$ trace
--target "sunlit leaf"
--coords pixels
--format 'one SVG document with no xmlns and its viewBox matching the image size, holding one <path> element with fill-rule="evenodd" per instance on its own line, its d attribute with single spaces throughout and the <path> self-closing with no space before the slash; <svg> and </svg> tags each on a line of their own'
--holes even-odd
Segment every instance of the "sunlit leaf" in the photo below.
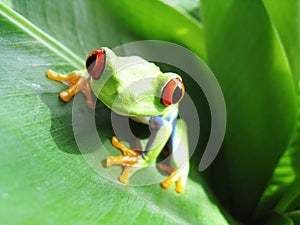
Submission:
<svg viewBox="0 0 300 225">
<path fill-rule="evenodd" d="M 201 21 L 200 14 L 200 0 L 161 0 L 161 1 L 174 7 L 179 10 L 180 10 L 185 13 L 189 14 L 196 19 L 200 21 Z"/>
<path fill-rule="evenodd" d="M 300 74 L 300 19 L 299 14 L 300 8 L 300 4 L 299 0 L 287 0 L 283 1 L 277 0 L 264 0 L 262 1 L 269 16 L 272 24 L 284 49 L 286 55 L 295 81 L 295 86 L 297 86 L 297 82 L 299 78 Z"/>
<path fill-rule="evenodd" d="M 296 129 L 293 134 L 291 141 L 286 151 L 280 160 L 275 170 L 271 180 L 260 201 L 257 213 L 262 212 L 267 209 L 273 208 L 279 212 L 284 212 L 288 208 L 290 203 L 299 195 L 300 191 L 300 179 L 299 175 L 300 167 L 300 130 L 299 115 Z M 299 95 L 299 90 L 298 92 L 298 113 L 299 111 L 300 100 Z M 298 204 L 300 205 L 300 201 Z"/>
<path fill-rule="evenodd" d="M 284 50 L 261 1 L 253 0 L 240 1 L 236 0 L 229 1 L 205 0 L 202 3 L 202 16 L 205 35 L 208 63 L 215 74 L 222 88 L 226 102 L 228 116 L 227 131 L 223 147 L 217 160 L 208 172 L 208 176 L 212 181 L 220 198 L 237 217 L 246 220 L 252 215 L 262 193 L 266 187 L 276 165 L 287 146 L 296 121 L 295 89 L 291 72 Z"/>
<path fill-rule="evenodd" d="M 114 0 L 105 2 L 110 13 L 117 12 L 116 17 L 126 25 L 131 28 L 134 33 L 141 35 L 145 38 L 151 39 L 155 39 L 172 41 L 187 47 L 192 50 L 204 59 L 206 58 L 205 45 L 202 26 L 194 19 L 180 11 L 176 8 L 168 6 L 167 4 L 161 1 L 151 1 L 147 0 L 143 1 L 137 0 L 133 0 L 129 1 L 125 0 Z M 148 24 L 151 24 L 151 29 L 149 29 Z"/>
</svg>

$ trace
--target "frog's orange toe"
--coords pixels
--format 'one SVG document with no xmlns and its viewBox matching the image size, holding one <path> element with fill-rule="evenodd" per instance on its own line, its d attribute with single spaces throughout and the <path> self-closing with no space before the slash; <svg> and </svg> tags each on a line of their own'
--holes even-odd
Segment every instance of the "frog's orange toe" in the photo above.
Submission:
<svg viewBox="0 0 300 225">
<path fill-rule="evenodd" d="M 74 94 L 72 94 L 67 91 L 64 91 L 59 94 L 59 95 L 61 99 L 65 102 L 67 102 L 72 98 Z"/>
<path fill-rule="evenodd" d="M 123 176 L 125 175 L 123 173 L 120 177 L 119 175 L 119 181 L 124 184 L 126 185 L 130 184 L 129 183 L 128 175 Z"/>
<path fill-rule="evenodd" d="M 180 171 L 179 170 L 175 170 L 167 179 L 162 182 L 161 181 L 161 186 L 165 189 L 166 189 L 173 185 L 174 182 L 176 184 L 175 189 L 176 192 L 179 193 L 179 194 L 184 192 L 185 190 L 184 185 L 185 187 L 185 176 L 180 174 L 179 175 Z"/>
<path fill-rule="evenodd" d="M 112 166 L 113 164 L 112 160 L 113 162 L 113 158 L 114 157 L 110 156 L 106 158 L 106 167 L 108 168 Z"/>
<path fill-rule="evenodd" d="M 174 182 L 170 179 L 166 179 L 165 181 L 161 182 L 161 186 L 165 189 L 170 188 L 168 187 L 172 186 L 172 185 Z"/>
<path fill-rule="evenodd" d="M 54 71 L 50 70 L 46 71 L 46 74 L 49 79 L 59 81 L 61 76 L 62 76 L 62 75 Z"/>
<path fill-rule="evenodd" d="M 47 77 L 51 78 L 54 72 L 55 71 L 49 70 L 47 70 L 46 73 Z"/>
<path fill-rule="evenodd" d="M 176 186 L 175 191 L 180 194 L 181 193 L 183 193 L 185 189 L 183 186 L 181 182 L 181 178 L 178 178 L 180 179 L 176 182 Z"/>
</svg>

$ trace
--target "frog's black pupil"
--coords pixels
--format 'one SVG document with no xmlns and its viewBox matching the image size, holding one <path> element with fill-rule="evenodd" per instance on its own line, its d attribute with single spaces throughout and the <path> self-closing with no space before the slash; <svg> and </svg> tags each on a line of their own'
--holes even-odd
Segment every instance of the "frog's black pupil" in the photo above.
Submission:
<svg viewBox="0 0 300 225">
<path fill-rule="evenodd" d="M 177 86 L 173 93 L 172 98 L 172 103 L 175 104 L 179 101 L 182 95 L 182 90 L 181 88 Z"/>
<path fill-rule="evenodd" d="M 97 58 L 97 54 L 93 54 L 87 59 L 86 63 L 86 67 L 88 71 L 89 72 L 93 70 L 95 63 L 95 62 Z"/>
</svg>

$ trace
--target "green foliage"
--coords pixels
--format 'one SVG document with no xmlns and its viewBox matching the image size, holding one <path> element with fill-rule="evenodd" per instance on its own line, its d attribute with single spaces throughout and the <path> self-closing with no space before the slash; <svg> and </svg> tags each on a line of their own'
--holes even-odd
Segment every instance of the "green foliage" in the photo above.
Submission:
<svg viewBox="0 0 300 225">
<path fill-rule="evenodd" d="M 224 94 L 228 112 L 227 132 L 218 162 L 209 169 L 213 174 L 223 170 L 224 175 L 219 179 L 213 179 L 223 199 L 234 199 L 230 202 L 230 206 L 240 217 L 247 217 L 251 215 L 276 166 L 288 143 L 292 131 L 296 121 L 295 116 L 295 89 L 291 73 L 280 40 L 278 39 L 263 5 L 260 1 L 228 1 L 226 5 L 213 0 L 203 0 L 203 24 L 205 28 L 205 34 L 208 62 L 218 79 Z M 223 187 L 231 191 L 227 193 L 222 191 Z"/>
<path fill-rule="evenodd" d="M 238 224 L 232 217 L 243 223 L 282 224 L 299 224 L 300 191 L 299 166 L 299 103 L 298 82 L 300 70 L 299 0 L 276 1 L 270 0 L 201 0 L 201 8 L 198 0 L 171 1 L 132 0 L 46 1 L 1 0 L 0 7 L 1 34 L 0 39 L 0 100 L 1 173 L 0 194 L 0 221 L 4 224 L 203 224 Z M 172 188 L 166 191 L 160 188 L 158 184 L 142 187 L 125 187 L 102 178 L 88 166 L 77 147 L 72 129 L 72 103 L 64 104 L 56 96 L 65 86 L 47 79 L 44 74 L 49 69 L 65 72 L 75 69 L 81 69 L 86 54 L 100 46 L 114 47 L 124 43 L 144 39 L 156 39 L 175 42 L 189 48 L 201 57 L 215 74 L 222 89 L 226 101 L 228 117 L 227 131 L 220 154 L 209 169 L 201 174 L 197 171 L 201 150 L 194 156 L 186 193 L 177 196 Z M 103 117 L 98 122 L 103 132 L 104 145 L 110 146 L 109 139 L 113 134 L 108 123 L 109 111 L 100 103 L 95 111 Z M 190 97 L 197 99 L 200 93 L 190 81 Z M 210 120 L 206 117 L 200 120 Z"/>
</svg>

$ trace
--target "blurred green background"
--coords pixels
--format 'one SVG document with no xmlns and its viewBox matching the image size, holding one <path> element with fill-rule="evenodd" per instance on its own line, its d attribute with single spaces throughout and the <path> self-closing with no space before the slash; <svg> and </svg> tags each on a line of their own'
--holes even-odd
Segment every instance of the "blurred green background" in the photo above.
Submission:
<svg viewBox="0 0 300 225">
<path fill-rule="evenodd" d="M 299 0 L 200 0 L 164 0 L 160 1 L 146 0 L 88 0 L 44 1 L 0 0 L 1 17 L 0 56 L 0 133 L 1 141 L 0 224 L 239 224 L 300 224 L 300 164 L 298 108 L 298 80 L 300 69 Z M 78 150 L 72 130 L 72 104 L 63 104 L 56 95 L 66 87 L 62 84 L 48 80 L 44 74 L 49 69 L 65 72 L 75 69 L 81 69 L 86 55 L 92 50 L 101 46 L 113 48 L 125 43 L 146 39 L 162 40 L 177 43 L 191 50 L 204 60 L 215 75 L 223 91 L 227 108 L 227 130 L 221 151 L 209 169 L 200 173 L 198 167 L 210 126 L 209 109 L 202 93 L 188 81 L 186 85 L 199 110 L 199 115 L 205 126 L 197 152 L 192 158 L 191 170 L 186 192 L 181 195 L 175 194 L 173 189 L 163 190 L 157 184 L 143 187 L 125 187 L 104 179 L 89 167 Z M 100 123 L 106 136 L 108 145 L 112 134 L 108 125 L 109 111 L 100 103 L 95 111 L 104 114 Z"/>
</svg>

